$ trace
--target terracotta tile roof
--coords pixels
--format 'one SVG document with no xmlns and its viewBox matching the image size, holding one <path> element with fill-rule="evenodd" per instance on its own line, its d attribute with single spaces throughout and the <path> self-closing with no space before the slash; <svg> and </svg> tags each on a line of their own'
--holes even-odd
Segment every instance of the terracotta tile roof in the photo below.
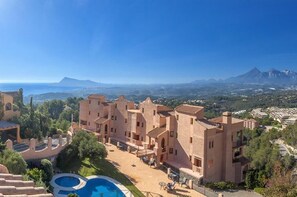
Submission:
<svg viewBox="0 0 297 197">
<path fill-rule="evenodd" d="M 186 114 L 191 115 L 195 115 L 199 112 L 204 109 L 204 108 L 200 106 L 196 106 L 184 104 L 181 105 L 176 107 L 175 109 L 177 112 Z"/>
<path fill-rule="evenodd" d="M 171 112 L 173 111 L 161 111 L 163 112 L 158 112 L 158 114 L 162 117 L 168 117 L 173 115 Z"/>
<path fill-rule="evenodd" d="M 217 117 L 209 120 L 210 122 L 221 123 L 223 122 L 223 117 L 221 116 L 219 117 Z M 244 120 L 239 119 L 235 118 L 232 117 L 232 124 L 239 123 L 239 122 L 243 122 Z"/>
<path fill-rule="evenodd" d="M 215 124 L 211 122 L 206 119 L 200 119 L 196 121 L 198 122 L 197 123 L 206 128 L 207 129 L 212 129 L 217 128 L 216 124 Z"/>
<path fill-rule="evenodd" d="M 147 136 L 154 138 L 156 138 L 161 134 L 166 131 L 166 127 L 158 127 L 148 132 Z"/>
<path fill-rule="evenodd" d="M 108 106 L 112 103 L 110 102 L 102 102 L 102 105 L 104 106 Z"/>
</svg>

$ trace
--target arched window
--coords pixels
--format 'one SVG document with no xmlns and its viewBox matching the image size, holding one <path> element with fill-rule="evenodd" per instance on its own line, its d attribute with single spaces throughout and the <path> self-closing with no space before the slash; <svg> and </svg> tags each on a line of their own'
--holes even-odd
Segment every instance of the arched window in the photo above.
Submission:
<svg viewBox="0 0 297 197">
<path fill-rule="evenodd" d="M 7 111 L 12 110 L 12 104 L 11 103 L 7 103 L 5 106 L 5 110 Z"/>
</svg>

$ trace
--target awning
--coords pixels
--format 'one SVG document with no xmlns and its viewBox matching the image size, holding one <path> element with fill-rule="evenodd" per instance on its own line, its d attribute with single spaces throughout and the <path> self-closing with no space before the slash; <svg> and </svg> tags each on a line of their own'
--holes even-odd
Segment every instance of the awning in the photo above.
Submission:
<svg viewBox="0 0 297 197">
<path fill-rule="evenodd" d="M 0 121 L 0 130 L 5 130 L 14 129 L 19 127 L 19 125 L 11 122 L 4 121 Z"/>
<path fill-rule="evenodd" d="M 99 124 L 103 124 L 107 121 L 109 120 L 106 118 L 101 117 L 96 119 L 95 118 L 95 123 Z"/>
<path fill-rule="evenodd" d="M 148 132 L 147 136 L 151 137 L 152 138 L 156 138 L 161 134 L 164 132 L 166 132 L 166 127 L 158 127 Z"/>
</svg>

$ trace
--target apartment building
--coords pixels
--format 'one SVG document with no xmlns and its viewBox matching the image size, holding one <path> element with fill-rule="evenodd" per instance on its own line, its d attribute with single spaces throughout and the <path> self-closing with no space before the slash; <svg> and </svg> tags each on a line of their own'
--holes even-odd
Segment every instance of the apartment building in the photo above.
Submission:
<svg viewBox="0 0 297 197">
<path fill-rule="evenodd" d="M 97 135 L 99 139 L 110 139 L 118 141 L 140 150 L 144 150 L 149 155 L 153 156 L 158 164 L 166 164 L 166 165 L 207 182 L 212 181 L 230 181 L 239 183 L 243 181 L 248 162 L 242 155 L 242 149 L 245 143 L 242 133 L 244 121 L 232 117 L 230 112 L 223 113 L 221 117 L 208 120 L 204 117 L 204 108 L 200 106 L 195 106 L 183 104 L 174 109 L 154 103 L 148 98 L 137 106 L 132 102 L 127 100 L 122 96 L 118 98 L 115 102 L 107 102 L 104 96 L 98 95 L 90 95 L 88 98 L 80 103 L 80 127 Z"/>
</svg>

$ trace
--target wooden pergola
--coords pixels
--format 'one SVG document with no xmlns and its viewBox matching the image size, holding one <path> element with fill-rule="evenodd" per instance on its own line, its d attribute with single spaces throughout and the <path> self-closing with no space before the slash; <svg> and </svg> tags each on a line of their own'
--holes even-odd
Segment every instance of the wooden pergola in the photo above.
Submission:
<svg viewBox="0 0 297 197">
<path fill-rule="evenodd" d="M 17 142 L 20 143 L 21 143 L 20 130 L 20 126 L 21 125 L 10 122 L 4 121 L 0 121 L 0 132 L 6 131 L 6 132 L 10 130 L 15 129 L 17 130 L 16 137 Z"/>
</svg>

